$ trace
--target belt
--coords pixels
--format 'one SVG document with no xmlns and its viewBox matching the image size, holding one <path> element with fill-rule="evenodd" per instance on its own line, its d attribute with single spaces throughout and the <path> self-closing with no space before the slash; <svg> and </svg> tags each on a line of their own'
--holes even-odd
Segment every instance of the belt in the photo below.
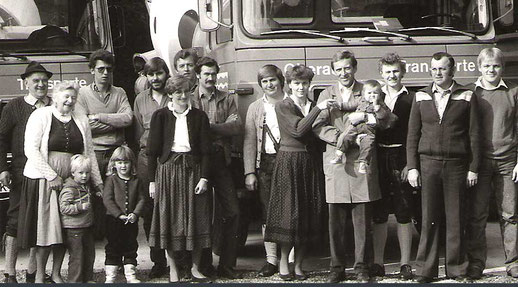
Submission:
<svg viewBox="0 0 518 287">
<path fill-rule="evenodd" d="M 403 144 L 386 144 L 378 143 L 378 146 L 384 148 L 396 148 L 403 147 Z"/>
</svg>

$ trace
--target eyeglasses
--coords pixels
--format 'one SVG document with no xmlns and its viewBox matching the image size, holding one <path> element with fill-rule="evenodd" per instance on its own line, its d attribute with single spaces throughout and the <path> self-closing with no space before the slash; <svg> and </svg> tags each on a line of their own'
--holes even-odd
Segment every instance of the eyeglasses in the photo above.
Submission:
<svg viewBox="0 0 518 287">
<path fill-rule="evenodd" d="M 102 74 L 103 73 L 106 71 L 109 73 L 112 73 L 113 71 L 113 67 L 99 67 L 94 69 L 98 70 L 96 71 Z"/>
</svg>

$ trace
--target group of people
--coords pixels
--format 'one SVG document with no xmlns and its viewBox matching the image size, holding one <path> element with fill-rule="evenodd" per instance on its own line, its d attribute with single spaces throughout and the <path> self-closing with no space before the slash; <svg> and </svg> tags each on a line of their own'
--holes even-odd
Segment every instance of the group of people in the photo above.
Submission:
<svg viewBox="0 0 518 287">
<path fill-rule="evenodd" d="M 478 64 L 481 76 L 473 85 L 463 86 L 454 82 L 455 62 L 452 56 L 443 52 L 433 54 L 430 65 L 431 84 L 416 92 L 404 86 L 405 62 L 396 53 L 389 53 L 379 60 L 379 70 L 383 84 L 374 79 L 363 82 L 356 81 L 357 60 L 351 51 L 339 51 L 332 56 L 330 65 L 338 81 L 320 93 L 315 102 L 309 92 L 314 73 L 307 66 L 295 65 L 285 73 L 274 65 L 264 65 L 256 76 L 263 94 L 249 106 L 244 124 L 239 115 L 235 97 L 215 88 L 219 65 L 213 58 L 198 56 L 195 50 L 181 50 L 174 58 L 174 75 L 161 57 L 152 58 L 144 65 L 145 89 L 137 95 L 132 110 L 124 90 L 113 85 L 114 56 L 101 49 L 91 55 L 89 64 L 94 82 L 78 89 L 77 83 L 65 81 L 55 86 L 51 98 L 48 94 L 48 81 L 53 75 L 37 62 L 31 62 L 21 77 L 28 88 L 28 95 L 10 101 L 3 110 L 0 120 L 0 182 L 11 189 L 5 242 L 6 254 L 5 282 L 16 283 L 16 261 L 19 248 L 31 248 L 26 281 L 40 283 L 51 281 L 61 284 L 61 266 L 67 249 L 70 255 L 67 282 L 93 282 L 94 244 L 96 230 L 106 229 L 105 283 L 114 282 L 121 265 L 128 283 L 140 283 L 136 275 L 138 221 L 141 216 L 153 263 L 149 277 L 154 278 L 169 274 L 169 282 L 178 282 L 185 270 L 195 282 L 210 282 L 214 275 L 236 280 L 243 277 L 236 269 L 240 211 L 230 163 L 233 136 L 244 135 L 243 156 L 246 189 L 259 192 L 262 209 L 262 224 L 266 261 L 258 274 L 266 278 L 277 273 L 285 281 L 306 280 L 303 263 L 308 247 L 328 237 L 332 261 L 327 282 L 336 283 L 345 280 L 347 219 L 350 215 L 354 232 L 354 268 L 357 281 L 368 282 L 372 277 L 385 275 L 384 258 L 389 214 L 395 213 L 401 255 L 400 276 L 407 280 L 415 278 L 410 264 L 415 204 L 413 192 L 420 189 L 422 208 L 420 239 L 416 261 L 416 282 L 427 283 L 437 278 L 441 232 L 446 238 L 446 276 L 463 282 L 481 278 L 486 259 L 485 231 L 491 194 L 495 193 L 504 245 L 508 275 L 518 279 L 516 183 L 518 179 L 517 152 L 518 130 L 516 109 L 518 86 L 503 80 L 504 58 L 499 48 L 486 48 L 479 53 Z M 125 144 L 124 128 L 133 124 L 139 148 L 137 156 Z M 50 250 L 54 254 L 51 276 L 45 272 Z M 218 268 L 213 267 L 213 253 L 220 255 Z M 12 152 L 12 163 L 7 165 L 7 151 Z"/>
</svg>

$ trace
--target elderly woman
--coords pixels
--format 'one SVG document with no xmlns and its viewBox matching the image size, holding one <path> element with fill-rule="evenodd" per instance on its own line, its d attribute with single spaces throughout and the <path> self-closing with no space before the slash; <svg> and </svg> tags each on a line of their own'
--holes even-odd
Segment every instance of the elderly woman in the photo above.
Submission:
<svg viewBox="0 0 518 287">
<path fill-rule="evenodd" d="M 290 281 L 294 279 L 303 280 L 307 278 L 302 269 L 302 263 L 307 245 L 315 242 L 322 233 L 325 222 L 322 214 L 325 214 L 325 203 L 323 193 L 321 169 L 318 164 L 319 149 L 317 140 L 312 131 L 312 125 L 321 111 L 334 104 L 335 100 L 329 99 L 317 105 L 308 99 L 308 90 L 314 74 L 311 69 L 301 65 L 296 65 L 286 73 L 286 79 L 291 92 L 289 97 L 276 104 L 275 109 L 277 115 L 281 137 L 280 146 L 275 163 L 271 185 L 270 205 L 268 209 L 265 234 L 265 241 L 275 242 L 281 246 L 281 256 L 279 268 L 280 278 L 286 281 Z M 295 246 L 295 274 L 290 273 L 288 267 L 288 254 L 292 246 Z"/>
<path fill-rule="evenodd" d="M 60 272 L 65 252 L 64 242 L 59 211 L 58 197 L 62 187 L 63 180 L 70 176 L 70 158 L 75 154 L 82 154 L 90 158 L 92 163 L 91 179 L 99 193 L 102 189 L 102 183 L 93 148 L 90 128 L 85 114 L 74 110 L 78 92 L 77 84 L 66 81 L 55 86 L 52 98 L 53 102 L 51 106 L 38 109 L 31 114 L 26 127 L 24 149 L 27 160 L 24 170 L 24 181 L 22 185 L 22 198 L 26 199 L 21 203 L 18 239 L 22 248 L 37 247 L 37 269 L 35 283 L 44 283 L 45 269 L 50 251 L 53 250 L 53 257 L 52 280 L 57 283 L 63 283 Z"/>
<path fill-rule="evenodd" d="M 192 263 L 191 276 L 193 281 L 200 282 L 209 282 L 208 278 L 200 272 L 199 267 L 202 249 L 210 247 L 211 207 L 212 201 L 211 194 L 207 191 L 207 181 L 209 170 L 209 152 L 211 143 L 209 133 L 210 127 L 207 115 L 203 112 L 191 106 L 190 79 L 179 74 L 167 80 L 165 90 L 171 100 L 167 107 L 157 110 L 152 116 L 148 141 L 149 190 L 155 194 L 154 205 L 149 241 L 151 246 L 167 250 L 170 272 L 170 282 L 179 282 L 177 269 L 173 255 L 174 251 L 192 250 Z"/>
</svg>

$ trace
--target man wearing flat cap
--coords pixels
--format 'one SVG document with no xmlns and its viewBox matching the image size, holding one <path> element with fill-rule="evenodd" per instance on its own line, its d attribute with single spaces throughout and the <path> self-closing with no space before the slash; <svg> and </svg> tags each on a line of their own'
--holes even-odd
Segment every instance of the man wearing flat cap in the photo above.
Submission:
<svg viewBox="0 0 518 287">
<path fill-rule="evenodd" d="M 20 204 L 21 186 L 23 175 L 23 169 L 27 159 L 24 154 L 24 136 L 27 121 L 32 112 L 38 108 L 46 106 L 50 104 L 50 99 L 47 95 L 48 91 L 48 80 L 52 77 L 52 73 L 48 71 L 38 62 L 32 61 L 21 76 L 25 86 L 28 90 L 28 94 L 23 97 L 19 97 L 12 100 L 5 106 L 2 112 L 0 120 L 0 183 L 10 188 L 9 200 L 8 219 L 5 240 L 5 283 L 17 283 L 16 278 L 16 265 L 18 250 L 17 234 L 18 224 L 18 217 Z M 34 283 L 36 267 L 35 251 L 31 249 L 29 262 L 27 272 L 26 282 L 30 283 Z M 9 167 L 7 163 L 7 154 L 10 150 L 12 154 L 12 161 Z"/>
</svg>

